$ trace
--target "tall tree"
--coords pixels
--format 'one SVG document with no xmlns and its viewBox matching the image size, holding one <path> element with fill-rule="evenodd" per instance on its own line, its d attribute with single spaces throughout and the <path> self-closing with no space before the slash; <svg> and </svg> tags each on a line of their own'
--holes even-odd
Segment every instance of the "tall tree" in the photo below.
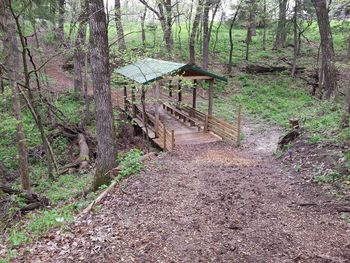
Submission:
<svg viewBox="0 0 350 263">
<path fill-rule="evenodd" d="M 237 18 L 238 14 L 240 10 L 241 5 L 239 2 L 239 5 L 238 5 L 235 13 L 233 17 L 230 22 L 229 34 L 230 46 L 229 56 L 228 67 L 228 72 L 230 75 L 232 68 L 233 50 L 234 49 L 233 40 L 233 28 Z"/>
<path fill-rule="evenodd" d="M 126 45 L 125 41 L 124 32 L 123 28 L 122 21 L 121 7 L 120 0 L 115 0 L 115 20 L 117 33 L 118 41 L 118 47 L 119 51 L 123 51 L 126 49 Z"/>
<path fill-rule="evenodd" d="M 190 37 L 189 42 L 189 64 L 195 64 L 196 57 L 195 56 L 195 49 L 196 37 L 198 29 L 200 22 L 201 17 L 203 10 L 203 0 L 198 0 L 197 5 L 196 13 L 194 18 L 192 28 Z"/>
<path fill-rule="evenodd" d="M 178 1 L 173 5 L 171 0 L 161 0 L 157 1 L 157 9 L 152 7 L 146 0 L 138 0 L 146 7 L 155 14 L 158 19 L 160 22 L 163 31 L 165 44 L 166 44 L 166 48 L 168 52 L 169 57 L 172 57 L 173 41 L 172 26 L 174 19 L 173 13 L 172 9 L 177 5 L 178 5 Z"/>
<path fill-rule="evenodd" d="M 81 0 L 81 12 L 78 19 L 79 21 L 78 30 L 76 39 L 75 44 L 74 57 L 73 61 L 74 65 L 74 89 L 76 93 L 83 93 L 83 77 L 84 53 L 84 45 L 86 41 L 87 19 L 87 4 L 88 6 L 87 0 Z"/>
<path fill-rule="evenodd" d="M 273 49 L 279 49 L 284 47 L 287 35 L 287 27 L 286 29 L 287 21 L 286 15 L 287 13 L 287 6 L 288 0 L 279 0 L 279 13 L 277 29 L 276 33 L 276 37 Z"/>
<path fill-rule="evenodd" d="M 96 118 L 97 154 L 96 169 L 93 186 L 95 190 L 100 186 L 107 183 L 110 179 L 110 172 L 116 165 L 116 139 L 113 115 L 113 110 L 112 105 L 109 72 L 109 54 L 107 30 L 106 17 L 103 0 L 89 0 L 89 7 L 90 15 L 89 22 L 91 33 L 91 51 L 90 55 L 92 76 L 94 95 Z"/>
<path fill-rule="evenodd" d="M 325 94 L 324 95 L 326 99 L 329 99 L 334 91 L 336 90 L 337 81 L 336 76 L 336 70 L 335 66 L 334 53 L 333 42 L 329 18 L 327 2 L 326 0 L 312 0 L 314 6 L 316 11 L 320 37 L 321 37 L 321 45 L 322 59 L 320 71 L 319 84 L 319 88 L 325 90 Z"/>
<path fill-rule="evenodd" d="M 205 2 L 203 14 L 203 42 L 202 61 L 202 67 L 207 70 L 208 69 L 209 59 L 209 13 L 211 5 L 211 0 L 205 0 Z"/>
<path fill-rule="evenodd" d="M 59 10 L 58 24 L 57 37 L 60 42 L 59 44 L 61 45 L 64 41 L 64 23 L 65 5 L 65 0 L 58 0 L 58 12 Z"/>
<path fill-rule="evenodd" d="M 30 195 L 31 192 L 30 182 L 29 175 L 29 169 L 27 151 L 26 142 L 22 118 L 21 111 L 21 104 L 19 96 L 19 92 L 17 82 L 20 78 L 19 74 L 20 70 L 19 57 L 19 52 L 16 31 L 16 26 L 15 21 L 11 18 L 9 13 L 5 5 L 0 5 L 0 13 L 2 17 L 0 24 L 0 27 L 4 33 L 3 40 L 6 57 L 6 62 L 8 74 L 9 84 L 12 90 L 13 106 L 13 110 L 14 116 L 17 122 L 16 129 L 16 133 L 18 149 L 19 164 L 20 176 L 23 190 Z"/>
</svg>

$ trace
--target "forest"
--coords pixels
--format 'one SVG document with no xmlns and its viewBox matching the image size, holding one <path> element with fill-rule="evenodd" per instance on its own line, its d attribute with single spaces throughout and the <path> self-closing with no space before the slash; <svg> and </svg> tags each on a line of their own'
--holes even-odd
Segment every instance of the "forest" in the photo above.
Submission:
<svg viewBox="0 0 350 263">
<path fill-rule="evenodd" d="M 0 262 L 181 262 L 350 262 L 350 2 L 345 0 L 21 0 L 0 0 Z"/>
</svg>

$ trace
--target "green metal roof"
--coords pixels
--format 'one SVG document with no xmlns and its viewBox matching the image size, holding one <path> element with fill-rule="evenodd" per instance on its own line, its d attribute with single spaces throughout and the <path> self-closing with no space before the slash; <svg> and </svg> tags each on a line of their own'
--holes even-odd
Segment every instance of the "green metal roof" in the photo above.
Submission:
<svg viewBox="0 0 350 263">
<path fill-rule="evenodd" d="M 175 75 L 177 72 L 182 71 L 190 70 L 200 74 L 224 81 L 227 81 L 227 79 L 223 77 L 207 71 L 196 66 L 186 64 L 160 60 L 150 58 L 146 58 L 138 61 L 123 67 L 117 69 L 116 72 L 126 77 L 131 80 L 135 81 L 141 84 L 146 84 L 157 80 L 167 75 Z"/>
</svg>

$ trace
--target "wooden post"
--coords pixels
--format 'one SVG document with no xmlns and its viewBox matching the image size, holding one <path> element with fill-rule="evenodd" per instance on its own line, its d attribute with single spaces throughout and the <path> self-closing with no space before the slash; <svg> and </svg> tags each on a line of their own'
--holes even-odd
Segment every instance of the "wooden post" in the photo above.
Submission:
<svg viewBox="0 0 350 263">
<path fill-rule="evenodd" d="M 163 126 L 163 142 L 164 150 L 166 150 L 166 129 L 164 124 Z"/>
<path fill-rule="evenodd" d="M 172 90 L 171 79 L 169 82 L 169 97 L 172 97 Z"/>
<path fill-rule="evenodd" d="M 212 115 L 213 111 L 213 88 L 214 80 L 209 80 L 209 93 L 208 108 L 208 115 Z"/>
<path fill-rule="evenodd" d="M 159 119 L 159 105 L 160 91 L 160 87 L 159 82 L 156 82 L 155 85 L 155 95 L 156 99 L 155 108 L 155 134 L 157 138 L 158 136 Z"/>
<path fill-rule="evenodd" d="M 120 95 L 116 94 L 116 100 L 117 108 L 121 108 L 119 102 L 119 96 Z"/>
<path fill-rule="evenodd" d="M 238 109 L 237 124 L 237 146 L 241 145 L 240 144 L 240 133 L 241 117 L 241 105 L 239 105 Z"/>
<path fill-rule="evenodd" d="M 181 103 L 182 101 L 182 91 L 181 82 L 179 79 L 178 86 L 178 102 Z"/>
<path fill-rule="evenodd" d="M 132 93 L 132 117 L 135 118 L 136 118 L 136 99 L 135 90 L 135 86 L 132 86 L 132 91 L 131 89 Z"/>
<path fill-rule="evenodd" d="M 194 82 L 193 92 L 192 96 L 193 94 L 192 107 L 194 109 L 196 109 L 196 97 L 197 91 L 196 93 L 197 89 L 196 91 L 197 86 L 197 82 L 195 79 Z"/>
<path fill-rule="evenodd" d="M 208 132 L 208 126 L 209 116 L 207 115 L 205 115 L 204 131 L 204 132 Z"/>
<path fill-rule="evenodd" d="M 175 143 L 174 130 L 171 130 L 171 142 L 172 146 L 171 144 L 171 149 L 173 150 L 175 146 Z"/>
<path fill-rule="evenodd" d="M 124 108 L 126 112 L 127 110 L 127 87 L 124 85 L 123 89 L 124 93 Z"/>
</svg>

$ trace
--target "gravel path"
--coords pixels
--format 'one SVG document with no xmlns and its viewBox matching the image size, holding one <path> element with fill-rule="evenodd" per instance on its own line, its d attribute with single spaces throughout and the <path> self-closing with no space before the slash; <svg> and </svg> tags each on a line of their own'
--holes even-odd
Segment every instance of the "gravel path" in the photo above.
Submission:
<svg viewBox="0 0 350 263">
<path fill-rule="evenodd" d="M 318 191 L 316 186 L 302 182 L 288 176 L 270 154 L 265 157 L 242 150 L 232 148 L 222 142 L 181 148 L 172 153 L 162 154 L 146 164 L 145 171 L 124 181 L 116 192 L 109 195 L 99 211 L 75 223 L 68 232 L 50 234 L 36 243 L 28 254 L 22 260 L 26 262 L 262 262 L 350 262 L 350 226 L 340 219 L 333 205 L 333 200 Z"/>
</svg>

